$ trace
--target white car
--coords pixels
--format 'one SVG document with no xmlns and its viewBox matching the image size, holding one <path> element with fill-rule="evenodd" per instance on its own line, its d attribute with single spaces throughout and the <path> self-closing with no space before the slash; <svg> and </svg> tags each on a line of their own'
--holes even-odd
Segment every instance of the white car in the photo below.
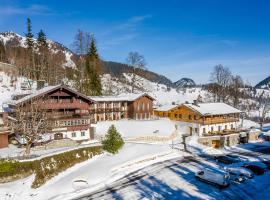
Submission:
<svg viewBox="0 0 270 200">
<path fill-rule="evenodd" d="M 224 170 L 228 172 L 230 172 L 237 173 L 246 177 L 246 178 L 250 178 L 249 179 L 254 177 L 254 173 L 250 170 L 246 168 L 240 167 L 224 167 Z"/>
<path fill-rule="evenodd" d="M 229 186 L 230 182 L 230 176 L 228 172 L 217 171 L 213 171 L 205 169 L 205 170 L 198 171 L 195 175 L 196 178 L 202 181 L 212 184 L 221 188 Z"/>
</svg>

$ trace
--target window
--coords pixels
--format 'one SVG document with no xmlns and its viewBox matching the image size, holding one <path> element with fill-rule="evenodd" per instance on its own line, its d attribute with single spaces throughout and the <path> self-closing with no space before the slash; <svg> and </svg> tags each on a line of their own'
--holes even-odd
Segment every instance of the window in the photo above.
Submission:
<svg viewBox="0 0 270 200">
<path fill-rule="evenodd" d="M 206 133 L 206 129 L 204 127 L 203 129 L 203 133 Z"/>
<path fill-rule="evenodd" d="M 218 126 L 218 131 L 221 131 L 221 126 Z"/>
<path fill-rule="evenodd" d="M 182 119 L 182 114 L 179 114 L 179 118 Z"/>
<path fill-rule="evenodd" d="M 190 115 L 188 117 L 190 121 L 192 118 L 192 116 Z"/>
<path fill-rule="evenodd" d="M 150 110 L 150 102 L 148 102 L 147 109 Z"/>
<path fill-rule="evenodd" d="M 179 117 L 177 116 L 179 115 L 175 114 L 175 118 Z"/>
<path fill-rule="evenodd" d="M 196 114 L 195 116 L 194 114 L 194 120 L 198 119 L 197 118 Z"/>
<path fill-rule="evenodd" d="M 211 132 L 215 131 L 214 130 L 213 126 L 212 128 L 211 126 Z"/>
<path fill-rule="evenodd" d="M 137 107 L 138 112 L 140 110 L 140 106 L 138 102 Z"/>
<path fill-rule="evenodd" d="M 84 135 L 85 137 L 85 132 L 84 131 L 82 132 L 81 133 L 82 138 Z"/>
<path fill-rule="evenodd" d="M 225 125 L 225 129 L 226 131 L 228 127 L 226 126 L 228 125 Z"/>
<path fill-rule="evenodd" d="M 72 132 L 72 137 L 76 137 L 76 132 Z"/>
<path fill-rule="evenodd" d="M 198 133 L 198 128 L 195 128 L 195 133 Z"/>
<path fill-rule="evenodd" d="M 232 123 L 231 125 L 231 129 L 234 129 L 234 127 Z"/>
<path fill-rule="evenodd" d="M 144 103 L 141 104 L 142 110 L 143 112 L 144 109 Z"/>
</svg>

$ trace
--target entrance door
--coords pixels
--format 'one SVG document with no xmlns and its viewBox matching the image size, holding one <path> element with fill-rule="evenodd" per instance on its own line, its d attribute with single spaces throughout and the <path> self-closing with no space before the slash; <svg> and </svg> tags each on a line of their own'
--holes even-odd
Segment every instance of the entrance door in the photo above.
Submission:
<svg viewBox="0 0 270 200">
<path fill-rule="evenodd" d="M 212 140 L 212 147 L 215 148 L 220 148 L 220 140 Z"/>
<path fill-rule="evenodd" d="M 63 133 L 55 133 L 54 136 L 54 140 L 58 140 L 63 139 Z"/>
</svg>

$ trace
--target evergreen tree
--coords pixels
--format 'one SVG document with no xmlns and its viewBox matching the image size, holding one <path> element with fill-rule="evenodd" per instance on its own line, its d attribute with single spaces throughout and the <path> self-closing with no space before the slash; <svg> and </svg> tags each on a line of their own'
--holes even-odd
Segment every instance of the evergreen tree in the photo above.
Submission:
<svg viewBox="0 0 270 200">
<path fill-rule="evenodd" d="M 46 35 L 42 29 L 38 32 L 38 36 L 37 40 L 39 48 L 41 47 L 42 48 L 47 48 L 48 47 Z"/>
<path fill-rule="evenodd" d="M 32 27 L 30 18 L 27 18 L 27 33 L 25 34 L 26 40 L 26 45 L 28 49 L 33 49 L 34 45 L 32 30 Z"/>
<path fill-rule="evenodd" d="M 100 78 L 98 73 L 101 63 L 97 50 L 94 38 L 91 38 L 90 44 L 89 46 L 89 50 L 86 57 L 85 70 L 85 76 L 83 86 L 83 90 L 85 93 L 85 94 L 93 96 L 98 96 L 102 95 L 102 87 Z"/>
<path fill-rule="evenodd" d="M 118 153 L 119 150 L 123 147 L 124 143 L 124 142 L 120 134 L 116 129 L 114 125 L 111 125 L 108 130 L 107 134 L 105 135 L 105 139 L 102 141 L 103 149 L 108 152 L 114 154 Z"/>
<path fill-rule="evenodd" d="M 38 58 L 39 65 L 37 68 L 36 75 L 37 79 L 42 79 L 48 81 L 49 79 L 48 59 L 48 45 L 46 35 L 43 30 L 38 31 L 37 44 L 39 52 L 39 60 Z"/>
<path fill-rule="evenodd" d="M 90 47 L 88 55 L 89 55 L 90 59 L 92 59 L 99 60 L 99 56 L 97 50 L 95 39 L 92 37 L 90 43 Z"/>
</svg>

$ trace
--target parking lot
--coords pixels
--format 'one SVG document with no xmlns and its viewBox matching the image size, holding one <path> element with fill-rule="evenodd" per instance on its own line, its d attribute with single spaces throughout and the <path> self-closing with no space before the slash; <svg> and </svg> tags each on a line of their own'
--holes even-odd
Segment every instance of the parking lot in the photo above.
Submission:
<svg viewBox="0 0 270 200">
<path fill-rule="evenodd" d="M 270 172 L 266 171 L 263 175 L 255 175 L 254 178 L 245 180 L 243 183 L 239 183 L 231 181 L 229 187 L 222 189 L 198 180 L 194 177 L 197 171 L 202 169 L 221 170 L 227 165 L 223 163 L 217 162 L 213 159 L 206 157 L 188 156 L 183 158 L 166 161 L 155 164 L 133 173 L 120 180 L 108 185 L 104 188 L 91 194 L 81 197 L 81 199 L 161 199 L 246 199 L 257 199 L 270 198 Z M 269 156 L 270 146 L 259 147 L 254 153 L 254 155 L 250 152 L 239 151 L 237 152 L 232 150 L 234 155 L 238 155 L 243 158 L 249 159 L 260 154 L 260 156 Z"/>
</svg>

